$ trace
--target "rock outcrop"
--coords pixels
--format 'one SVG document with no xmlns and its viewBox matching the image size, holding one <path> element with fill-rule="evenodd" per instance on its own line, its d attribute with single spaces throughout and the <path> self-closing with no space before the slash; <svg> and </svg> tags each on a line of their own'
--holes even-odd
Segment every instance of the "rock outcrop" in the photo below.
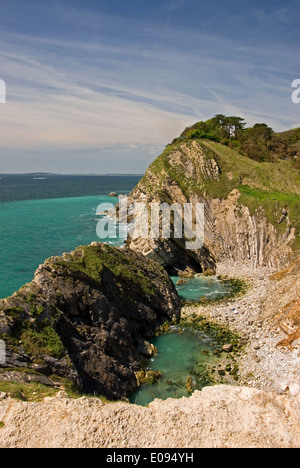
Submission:
<svg viewBox="0 0 300 468">
<path fill-rule="evenodd" d="M 285 395 L 279 396 L 272 393 L 246 387 L 216 386 L 204 388 L 201 392 L 197 391 L 190 397 L 177 400 L 169 399 L 165 401 L 156 400 L 150 404 L 148 408 L 132 405 L 123 402 L 104 404 L 97 399 L 83 398 L 72 400 L 63 395 L 37 403 L 26 403 L 9 399 L 0 400 L 0 444 L 2 448 L 181 448 L 300 448 L 299 414 L 300 406 L 296 398 L 290 400 Z"/>
<path fill-rule="evenodd" d="M 273 284 L 264 305 L 264 311 L 267 318 L 273 327 L 277 327 L 280 331 L 284 333 L 284 338 L 278 344 L 278 346 L 287 347 L 294 349 L 300 347 L 300 298 L 299 294 L 300 288 L 300 257 L 296 257 L 284 270 L 278 271 L 270 277 Z"/>
<path fill-rule="evenodd" d="M 153 262 L 134 252 L 127 249 L 116 249 L 103 244 L 93 244 L 86 247 L 79 247 L 73 252 L 49 259 L 37 270 L 33 281 L 22 288 L 10 298 L 0 301 L 0 338 L 6 342 L 6 362 L 0 365 L 6 371 L 0 375 L 2 379 L 9 374 L 9 370 L 18 370 L 18 380 L 23 374 L 28 378 L 28 369 L 32 380 L 41 381 L 42 377 L 54 375 L 65 377 L 76 384 L 81 392 L 102 395 L 110 399 L 124 399 L 138 387 L 135 372 L 140 370 L 143 361 L 151 356 L 152 348 L 147 340 L 154 334 L 165 321 L 171 321 L 179 317 L 181 306 L 175 287 L 163 269 Z"/>
<path fill-rule="evenodd" d="M 158 261 L 169 271 L 173 272 L 189 268 L 197 272 L 215 271 L 217 262 L 227 260 L 236 262 L 247 261 L 254 267 L 261 266 L 280 267 L 286 264 L 293 254 L 294 250 L 299 248 L 298 211 L 300 204 L 300 189 L 296 171 L 285 161 L 275 163 L 258 163 L 221 144 L 204 140 L 184 140 L 168 147 L 149 167 L 145 175 L 130 195 L 130 203 L 166 203 L 170 205 L 174 203 L 204 204 L 204 244 L 202 248 L 194 250 L 186 250 L 184 239 L 178 239 L 171 233 L 170 240 L 161 237 L 157 239 L 128 238 L 130 248 Z M 281 182 L 284 176 L 289 178 L 289 189 Z"/>
</svg>

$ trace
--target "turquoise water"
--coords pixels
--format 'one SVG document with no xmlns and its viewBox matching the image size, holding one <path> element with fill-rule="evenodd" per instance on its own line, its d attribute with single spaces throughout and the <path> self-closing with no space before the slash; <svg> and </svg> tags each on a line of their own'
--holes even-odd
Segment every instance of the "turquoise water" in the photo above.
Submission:
<svg viewBox="0 0 300 468">
<path fill-rule="evenodd" d="M 228 285 L 214 277 L 197 276 L 193 278 L 189 279 L 183 279 L 186 284 L 177 285 L 177 281 L 182 278 L 180 278 L 177 276 L 171 276 L 179 295 L 184 300 L 196 302 L 205 297 L 209 299 L 216 299 L 224 297 L 228 293 L 230 289 Z"/>
<path fill-rule="evenodd" d="M 23 284 L 32 280 L 34 273 L 38 266 L 51 256 L 58 255 L 94 241 L 100 241 L 96 233 L 96 228 L 99 217 L 95 215 L 99 203 L 116 203 L 119 199 L 108 197 L 107 193 L 114 191 L 121 193 L 129 193 L 139 180 L 139 176 L 66 176 L 39 174 L 29 175 L 0 175 L 0 299 L 15 293 Z M 185 299 L 195 301 L 204 296 L 213 298 L 224 295 L 224 286 L 220 282 L 201 277 L 197 277 L 177 287 L 180 296 Z M 122 243 L 117 239 L 110 239 L 113 246 Z M 173 276 L 173 282 L 177 282 L 178 278 Z"/>
<path fill-rule="evenodd" d="M 46 258 L 70 251 L 81 245 L 87 245 L 94 241 L 108 241 L 108 239 L 99 239 L 96 233 L 97 224 L 101 216 L 97 215 L 98 205 L 102 203 L 117 203 L 118 199 L 107 196 L 108 192 L 127 193 L 138 183 L 138 177 L 106 177 L 68 176 L 35 177 L 31 176 L 5 176 L 0 178 L 0 299 L 11 295 L 27 282 L 31 281 L 38 266 L 44 262 Z M 155 398 L 177 398 L 190 395 L 185 386 L 188 377 L 193 378 L 193 390 L 202 388 L 210 383 L 206 370 L 207 363 L 215 359 L 213 352 L 217 345 L 209 337 L 187 330 L 177 329 L 153 339 L 153 343 L 158 349 L 158 354 L 150 364 L 149 369 L 162 371 L 163 375 L 160 381 L 154 385 L 142 386 L 136 394 L 132 396 L 131 401 L 145 406 Z M 225 286 L 217 280 L 199 276 L 195 278 L 186 280 L 186 284 L 176 286 L 180 296 L 184 299 L 196 301 L 204 296 L 212 298 L 220 297 L 227 292 Z M 109 240 L 112 245 L 119 245 L 124 242 L 118 238 Z M 174 276 L 173 280 L 176 285 L 179 278 Z"/>
<path fill-rule="evenodd" d="M 0 299 L 9 296 L 19 289 L 24 284 L 32 280 L 35 271 L 48 257 L 58 255 L 94 241 L 101 241 L 96 234 L 96 227 L 100 217 L 96 215 L 97 208 L 100 203 L 116 203 L 119 199 L 110 197 L 107 194 L 113 191 L 119 193 L 129 193 L 139 180 L 139 176 L 66 176 L 39 174 L 29 175 L 0 175 Z M 112 244 L 117 245 L 121 243 L 118 239 L 111 239 Z"/>
<path fill-rule="evenodd" d="M 156 398 L 162 399 L 187 397 L 191 395 L 187 390 L 186 386 L 187 380 L 190 376 L 193 382 L 193 390 L 200 390 L 205 386 L 212 384 L 207 369 L 208 364 L 212 364 L 217 359 L 214 353 L 215 350 L 221 347 L 212 338 L 194 330 L 177 328 L 171 327 L 171 331 L 163 334 L 155 338 L 151 341 L 158 349 L 158 353 L 151 361 L 147 370 L 159 371 L 163 374 L 158 383 L 147 385 L 143 385 L 131 396 L 130 401 L 135 404 L 146 406 Z M 181 298 L 185 300 L 194 301 L 198 301 L 204 297 L 210 299 L 216 299 L 224 297 L 229 291 L 229 286 L 220 281 L 215 277 L 206 277 L 200 275 L 190 279 L 184 279 L 184 284 L 177 285 L 177 281 L 182 278 L 175 276 L 171 277 Z"/>
<path fill-rule="evenodd" d="M 193 390 L 201 390 L 203 387 L 211 384 L 210 378 L 207 372 L 207 365 L 215 361 L 217 357 L 213 354 L 218 346 L 212 339 L 200 333 L 187 329 L 183 331 L 179 329 L 174 329 L 169 332 L 162 334 L 151 341 L 158 349 L 158 354 L 149 364 L 148 370 L 161 371 L 163 375 L 157 383 L 148 385 L 142 385 L 130 398 L 131 403 L 144 406 L 148 404 L 156 398 L 162 399 L 187 397 L 191 395 L 186 388 L 187 377 L 191 377 L 193 382 Z"/>
<path fill-rule="evenodd" d="M 24 284 L 32 280 L 35 270 L 50 256 L 60 255 L 82 245 L 86 245 L 94 241 L 102 241 L 96 235 L 96 227 L 100 217 L 95 215 L 98 205 L 103 202 L 116 203 L 118 199 L 103 195 L 101 196 L 75 197 L 71 198 L 19 201 L 0 204 L 0 237 L 1 241 L 0 250 L 1 263 L 0 276 L 0 298 L 7 297 L 17 290 Z M 118 238 L 110 241 L 116 245 L 120 244 Z"/>
</svg>

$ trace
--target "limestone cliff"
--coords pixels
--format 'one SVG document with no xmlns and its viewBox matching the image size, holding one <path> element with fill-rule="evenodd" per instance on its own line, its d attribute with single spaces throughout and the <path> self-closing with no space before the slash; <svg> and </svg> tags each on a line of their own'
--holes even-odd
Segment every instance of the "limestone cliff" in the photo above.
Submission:
<svg viewBox="0 0 300 468">
<path fill-rule="evenodd" d="M 203 203 L 205 208 L 204 217 L 205 238 L 203 248 L 196 250 L 186 250 L 184 240 L 174 238 L 168 239 L 127 239 L 130 248 L 158 261 L 170 272 L 188 269 L 199 272 L 206 271 L 215 271 L 216 263 L 221 260 L 246 261 L 251 263 L 252 267 L 263 266 L 279 267 L 286 264 L 295 250 L 299 250 L 299 226 L 300 188 L 298 172 L 289 161 L 279 161 L 275 163 L 260 163 L 243 156 L 234 150 L 221 144 L 206 140 L 183 140 L 169 146 L 150 166 L 145 175 L 130 195 L 132 202 L 155 203 L 192 203 Z"/>
<path fill-rule="evenodd" d="M 0 379 L 15 380 L 30 379 L 50 386 L 58 375 L 75 383 L 81 392 L 106 396 L 110 399 L 124 399 L 138 387 L 135 372 L 140 370 L 143 361 L 152 355 L 153 350 L 147 340 L 154 334 L 163 323 L 179 317 L 181 304 L 173 284 L 163 269 L 153 262 L 127 249 L 116 249 L 103 244 L 95 244 L 85 247 L 79 247 L 75 251 L 60 257 L 50 258 L 37 270 L 33 281 L 22 288 L 10 298 L 0 301 L 0 338 L 6 342 L 6 362 L 0 365 Z"/>
</svg>

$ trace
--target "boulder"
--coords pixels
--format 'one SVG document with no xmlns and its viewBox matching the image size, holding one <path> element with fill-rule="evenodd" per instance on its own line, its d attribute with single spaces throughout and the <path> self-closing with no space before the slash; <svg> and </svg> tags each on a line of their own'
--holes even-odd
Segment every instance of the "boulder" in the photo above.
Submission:
<svg viewBox="0 0 300 468">
<path fill-rule="evenodd" d="M 233 348 L 233 345 L 231 344 L 224 344 L 222 348 L 223 351 L 228 353 L 232 352 Z"/>
</svg>

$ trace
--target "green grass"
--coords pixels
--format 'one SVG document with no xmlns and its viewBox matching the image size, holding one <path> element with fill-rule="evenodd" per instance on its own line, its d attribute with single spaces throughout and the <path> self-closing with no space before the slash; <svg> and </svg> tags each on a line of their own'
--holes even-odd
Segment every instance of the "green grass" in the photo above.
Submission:
<svg viewBox="0 0 300 468">
<path fill-rule="evenodd" d="M 255 188 L 251 188 L 248 186 L 239 186 L 238 188 L 241 193 L 247 196 L 263 201 L 267 201 L 267 200 L 283 202 L 289 205 L 296 205 L 300 203 L 300 196 L 296 194 L 279 192 L 277 191 L 271 192 L 260 190 Z"/>
<path fill-rule="evenodd" d="M 245 185 L 251 188 L 271 193 L 283 193 L 287 195 L 300 195 L 299 172 L 293 168 L 293 163 L 290 161 L 278 161 L 277 163 L 265 162 L 258 162 L 243 156 L 235 150 L 215 142 L 207 141 L 201 141 L 200 145 L 204 150 L 206 148 L 214 152 L 221 170 L 220 183 L 221 194 L 224 194 L 219 198 L 226 198 L 232 189 Z M 211 195 L 214 195 L 213 191 L 218 183 L 211 184 Z M 230 172 L 232 179 L 227 178 Z"/>
<path fill-rule="evenodd" d="M 12 398 L 28 402 L 34 402 L 41 401 L 47 397 L 54 397 L 58 392 L 62 390 L 72 399 L 78 399 L 84 396 L 91 398 L 92 395 L 83 394 L 78 389 L 75 383 L 63 377 L 55 375 L 50 375 L 49 378 L 59 386 L 53 387 L 35 381 L 29 382 L 19 382 L 12 380 L 7 381 L 1 380 L 1 374 L 14 371 L 22 374 L 41 375 L 33 369 L 27 368 L 11 368 L 9 369 L 0 369 L 0 392 L 4 392 Z M 105 403 L 110 403 L 111 401 L 102 396 L 93 396 Z"/>
<path fill-rule="evenodd" d="M 13 318 L 16 318 L 20 316 L 24 311 L 24 309 L 19 307 L 16 307 L 8 309 L 7 308 L 6 313 L 7 315 Z"/>
<path fill-rule="evenodd" d="M 44 328 L 39 330 L 31 329 L 32 328 L 27 329 L 25 328 L 22 332 L 20 338 L 24 349 L 27 354 L 35 357 L 46 355 L 59 359 L 63 357 L 65 353 L 64 348 L 59 337 L 51 326 L 47 326 Z"/>
<path fill-rule="evenodd" d="M 26 402 L 38 402 L 43 400 L 47 397 L 54 397 L 57 393 L 63 389 L 68 396 L 73 399 L 78 399 L 84 396 L 91 398 L 93 396 L 83 394 L 79 392 L 76 388 L 75 384 L 62 378 L 56 377 L 55 381 L 62 381 L 62 388 L 57 388 L 45 385 L 37 382 L 33 382 L 23 383 L 11 381 L 0 381 L 0 392 L 4 392 L 12 398 Z M 101 396 L 93 397 L 98 399 L 104 403 L 111 403 L 107 398 Z"/>
<path fill-rule="evenodd" d="M 142 186 L 145 185 L 150 194 L 162 189 L 163 182 L 170 177 L 176 182 L 185 194 L 196 193 L 203 193 L 203 188 L 210 198 L 227 198 L 232 189 L 236 188 L 241 185 L 247 185 L 252 188 L 255 188 L 272 192 L 281 192 L 300 195 L 299 171 L 295 170 L 291 161 L 279 161 L 276 163 L 266 162 L 258 162 L 245 157 L 235 150 L 219 143 L 207 140 L 198 140 L 197 143 L 208 159 L 215 159 L 220 168 L 221 172 L 218 180 L 211 181 L 207 181 L 199 188 L 199 177 L 197 186 L 191 187 L 193 183 L 193 176 L 187 178 L 185 167 L 185 159 L 188 159 L 181 147 L 183 143 L 189 145 L 196 143 L 188 140 L 184 140 L 175 144 L 168 146 L 165 150 L 149 167 L 149 173 L 144 176 L 140 183 Z M 181 159 L 182 163 L 175 167 L 170 164 L 170 156 L 173 151 L 181 152 Z M 154 174 L 158 179 L 154 185 L 150 174 Z M 197 178 L 195 173 L 195 182 Z"/>
<path fill-rule="evenodd" d="M 255 188 L 251 188 L 248 186 L 240 186 L 239 189 L 242 195 L 239 200 L 240 203 L 248 207 L 251 214 L 257 213 L 260 208 L 263 208 L 265 217 L 272 225 L 276 227 L 277 232 L 282 235 L 285 233 L 287 226 L 287 219 L 285 219 L 279 224 L 281 218 L 284 210 L 288 210 L 289 225 L 295 227 L 296 231 L 296 238 L 291 246 L 295 250 L 299 250 L 300 246 L 300 219 L 299 215 L 300 205 L 300 195 L 293 193 L 289 193 L 274 191 L 271 192 Z"/>
<path fill-rule="evenodd" d="M 0 381 L 0 391 L 6 393 L 12 398 L 24 401 L 32 402 L 37 401 L 41 401 L 47 397 L 52 397 L 60 390 L 55 388 L 51 387 L 35 382 L 26 383 L 22 383 L 11 381 Z"/>
<path fill-rule="evenodd" d="M 58 272 L 65 272 L 68 277 L 76 277 L 83 275 L 91 279 L 101 287 L 103 269 L 109 269 L 115 276 L 118 282 L 120 288 L 129 287 L 133 284 L 138 287 L 146 294 L 153 295 L 155 290 L 148 276 L 149 271 L 157 269 L 157 265 L 149 263 L 146 270 L 144 264 L 140 264 L 144 268 L 139 267 L 138 261 L 134 253 L 129 251 L 126 255 L 123 252 L 109 246 L 103 244 L 100 246 L 91 246 L 79 247 L 72 253 L 63 258 L 56 259 L 53 266 L 58 269 Z"/>
</svg>

